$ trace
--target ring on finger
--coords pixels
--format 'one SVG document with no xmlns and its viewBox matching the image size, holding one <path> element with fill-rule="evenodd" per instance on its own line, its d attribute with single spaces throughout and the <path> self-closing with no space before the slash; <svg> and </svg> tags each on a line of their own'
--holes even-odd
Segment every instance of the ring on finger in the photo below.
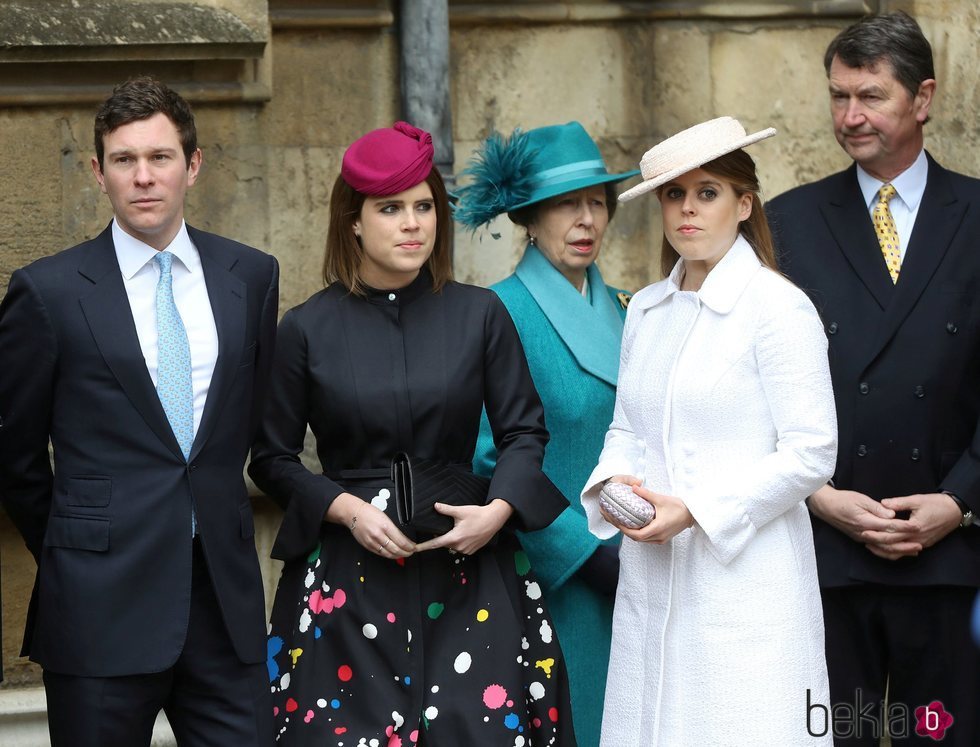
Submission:
<svg viewBox="0 0 980 747">
<path fill-rule="evenodd" d="M 449 547 L 451 548 L 447 548 L 450 555 L 454 555 L 458 554 L 458 551 L 453 548 Z"/>
<path fill-rule="evenodd" d="M 390 544 L 391 540 L 390 536 L 388 539 L 387 537 L 385 543 L 383 543 L 382 548 L 387 548 L 388 544 Z"/>
<path fill-rule="evenodd" d="M 381 544 L 383 545 L 379 545 L 379 549 L 378 552 L 379 554 L 383 552 L 385 548 L 385 545 Z"/>
</svg>

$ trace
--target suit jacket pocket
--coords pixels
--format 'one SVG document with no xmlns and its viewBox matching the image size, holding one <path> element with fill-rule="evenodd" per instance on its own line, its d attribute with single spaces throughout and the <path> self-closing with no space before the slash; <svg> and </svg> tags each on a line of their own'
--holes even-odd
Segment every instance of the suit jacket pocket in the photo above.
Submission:
<svg viewBox="0 0 980 747">
<path fill-rule="evenodd" d="M 61 516 L 55 515 L 49 519 L 44 542 L 46 546 L 103 552 L 109 550 L 109 527 L 110 523 L 108 519 L 73 516 Z"/>
<path fill-rule="evenodd" d="M 257 346 L 257 342 L 252 342 L 245 350 L 240 361 L 239 367 L 242 368 L 253 365 L 255 361 Z"/>
<path fill-rule="evenodd" d="M 254 537 L 255 532 L 254 527 L 254 521 L 252 509 L 250 504 L 240 506 L 241 532 L 242 539 L 246 539 Z"/>
<path fill-rule="evenodd" d="M 70 506 L 91 508 L 108 507 L 111 497 L 111 479 L 102 477 L 68 477 L 67 482 L 67 497 L 65 505 Z"/>
</svg>

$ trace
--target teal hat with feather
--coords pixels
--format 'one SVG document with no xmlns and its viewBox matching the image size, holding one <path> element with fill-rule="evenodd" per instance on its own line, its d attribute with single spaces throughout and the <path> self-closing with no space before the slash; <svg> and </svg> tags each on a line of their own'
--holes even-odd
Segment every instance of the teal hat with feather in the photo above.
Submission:
<svg viewBox="0 0 980 747">
<path fill-rule="evenodd" d="M 508 139 L 496 131 L 484 141 L 460 176 L 469 177 L 469 182 L 457 191 L 458 201 L 454 215 L 456 221 L 473 230 L 502 214 L 521 209 L 555 196 L 590 186 L 618 182 L 638 174 L 638 169 L 614 174 L 607 170 L 598 147 L 580 123 L 574 121 L 566 124 L 541 127 L 525 132 L 517 128 Z"/>
</svg>

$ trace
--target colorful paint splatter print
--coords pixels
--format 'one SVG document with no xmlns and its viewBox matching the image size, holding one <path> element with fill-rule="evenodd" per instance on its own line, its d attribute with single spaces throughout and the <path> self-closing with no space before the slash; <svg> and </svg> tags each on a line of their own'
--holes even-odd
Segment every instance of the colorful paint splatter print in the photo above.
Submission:
<svg viewBox="0 0 980 747">
<path fill-rule="evenodd" d="M 303 562 L 287 566 L 280 581 L 271 623 L 268 664 L 280 744 L 355 747 L 378 745 L 382 747 L 501 745 L 516 747 L 573 744 L 562 655 L 526 556 L 513 534 L 501 534 L 497 543 L 470 557 L 436 550 L 400 561 L 387 560 L 364 550 L 343 529 L 325 525 L 319 547 Z M 348 487 L 367 501 L 386 488 Z"/>
</svg>

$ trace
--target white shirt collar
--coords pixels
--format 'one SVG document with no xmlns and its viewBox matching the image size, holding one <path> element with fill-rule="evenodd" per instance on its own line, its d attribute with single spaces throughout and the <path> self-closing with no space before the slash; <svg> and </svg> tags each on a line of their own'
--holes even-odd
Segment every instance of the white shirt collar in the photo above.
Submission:
<svg viewBox="0 0 980 747">
<path fill-rule="evenodd" d="M 896 188 L 896 197 L 902 200 L 912 214 L 916 211 L 924 193 L 928 174 L 928 161 L 923 148 L 911 166 L 889 182 Z M 878 192 L 885 183 L 872 176 L 858 164 L 857 169 L 857 177 L 861 191 L 868 209 L 871 210 L 878 199 Z"/>
<path fill-rule="evenodd" d="M 158 254 L 157 250 L 127 233 L 113 219 L 112 228 L 112 236 L 118 263 L 124 279 L 130 280 Z M 182 221 L 180 228 L 172 241 L 164 250 L 173 254 L 188 272 L 192 274 L 200 270 L 201 264 L 199 253 L 191 241 L 186 228 L 186 224 Z"/>
<path fill-rule="evenodd" d="M 748 241 L 740 233 L 731 248 L 709 273 L 697 294 L 702 303 L 718 313 L 727 313 L 732 309 L 751 279 L 762 265 Z M 637 293 L 631 300 L 630 305 L 645 309 L 656 305 L 674 293 L 680 291 L 679 283 L 683 272 L 683 260 L 678 260 L 667 279 Z"/>
</svg>

